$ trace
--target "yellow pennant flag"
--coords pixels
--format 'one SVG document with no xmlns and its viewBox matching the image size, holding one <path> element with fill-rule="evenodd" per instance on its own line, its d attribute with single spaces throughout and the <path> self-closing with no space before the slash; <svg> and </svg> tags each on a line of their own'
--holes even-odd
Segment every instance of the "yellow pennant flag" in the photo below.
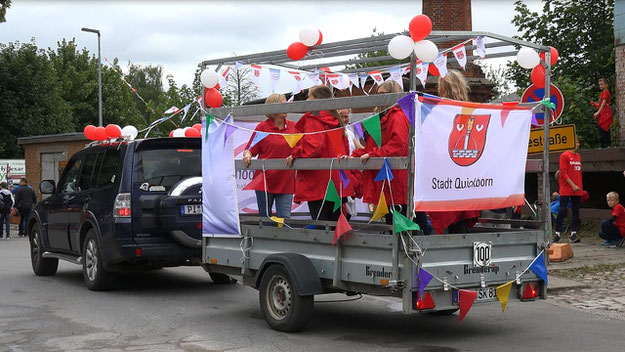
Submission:
<svg viewBox="0 0 625 352">
<path fill-rule="evenodd" d="M 278 223 L 278 228 L 282 228 L 284 224 L 284 218 L 280 218 L 275 216 L 271 216 L 270 219 L 275 222 Z"/>
<path fill-rule="evenodd" d="M 386 200 L 384 194 L 383 190 L 382 190 L 378 204 L 371 218 L 370 222 L 373 221 L 377 220 L 381 218 L 385 215 L 389 213 L 389 212 Z"/>
<path fill-rule="evenodd" d="M 511 287 L 511 286 L 514 281 L 509 282 L 501 285 L 496 288 L 496 293 L 497 297 L 500 302 L 502 308 L 502 312 L 504 312 L 509 298 Z"/>
<path fill-rule="evenodd" d="M 285 134 L 283 135 L 282 135 L 292 149 L 303 136 L 303 134 Z"/>
</svg>

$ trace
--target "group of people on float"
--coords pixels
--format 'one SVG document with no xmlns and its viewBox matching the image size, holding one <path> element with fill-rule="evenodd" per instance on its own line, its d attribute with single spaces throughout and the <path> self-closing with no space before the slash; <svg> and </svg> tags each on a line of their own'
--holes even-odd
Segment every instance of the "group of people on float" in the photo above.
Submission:
<svg viewBox="0 0 625 352">
<path fill-rule="evenodd" d="M 380 114 L 381 146 L 365 131 L 363 141 L 355 136 L 353 132 L 344 127 L 349 123 L 350 110 L 325 110 L 305 113 L 297 123 L 287 120 L 285 113 L 268 115 L 266 120 L 258 124 L 255 131 L 271 133 L 253 146 L 254 135 L 252 135 L 243 153 L 243 162 L 248 167 L 252 158 L 267 159 L 284 158 L 287 166 L 292 166 L 294 160 L 304 158 L 359 158 L 364 165 L 370 157 L 407 157 L 409 148 L 409 122 L 402 109 L 396 105 L 389 107 L 377 107 L 375 112 Z M 344 210 L 340 208 L 334 212 L 334 202 L 323 201 L 330 178 L 336 186 L 343 203 L 348 206 L 351 199 L 358 198 L 371 205 L 378 205 L 382 189 L 388 204 L 394 204 L 394 210 L 407 215 L 407 170 L 395 169 L 389 186 L 388 181 L 374 181 L 379 170 L 345 170 L 350 182 L 342 182 L 338 169 L 333 168 L 331 172 L 327 170 L 278 170 L 266 170 L 264 180 L 255 189 L 260 216 L 270 217 L 275 202 L 277 218 L 290 218 L 292 202 L 307 202 L 311 218 L 315 220 L 337 221 Z M 475 223 L 480 211 L 432 212 L 428 214 L 436 233 L 442 233 L 446 228 L 448 233 L 467 232 Z M 468 86 L 463 74 L 451 69 L 445 77 L 439 77 L 438 92 L 441 97 L 457 100 L 468 101 Z M 328 99 L 333 97 L 332 88 L 324 85 L 310 87 L 307 100 Z M 326 131 L 343 128 L 343 155 L 338 155 Z M 377 86 L 377 94 L 396 93 L 403 91 L 397 82 L 389 80 Z M 427 215 L 418 211 L 413 220 L 428 234 Z M 281 134 L 304 134 L 292 148 Z M 285 97 L 280 94 L 271 94 L 265 103 L 285 103 Z M 386 214 L 385 219 L 387 224 L 392 224 L 392 214 Z M 262 177 L 263 170 L 256 170 L 254 177 Z"/>
</svg>

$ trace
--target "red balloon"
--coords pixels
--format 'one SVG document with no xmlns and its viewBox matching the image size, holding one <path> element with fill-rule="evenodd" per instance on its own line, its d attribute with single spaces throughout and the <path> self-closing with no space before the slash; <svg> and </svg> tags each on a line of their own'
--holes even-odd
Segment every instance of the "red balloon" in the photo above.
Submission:
<svg viewBox="0 0 625 352">
<path fill-rule="evenodd" d="M 196 123 L 198 124 L 195 124 L 191 127 L 199 131 L 203 130 L 202 129 L 202 124 L 200 123 Z"/>
<path fill-rule="evenodd" d="M 319 30 L 318 29 L 319 34 L 319 38 L 315 45 L 319 45 L 321 44 L 323 40 L 323 36 L 321 31 Z"/>
<path fill-rule="evenodd" d="M 428 69 L 429 74 L 433 76 L 440 76 L 440 73 L 437 67 L 433 64 L 429 64 Z"/>
<path fill-rule="evenodd" d="M 532 69 L 531 76 L 531 80 L 534 85 L 540 88 L 544 88 L 545 84 L 545 70 L 540 64 L 538 65 Z"/>
<path fill-rule="evenodd" d="M 409 26 L 409 31 L 412 38 L 415 42 L 422 40 L 427 37 L 430 33 L 432 29 L 432 23 L 429 17 L 425 15 L 421 14 L 416 16 L 410 21 Z"/>
<path fill-rule="evenodd" d="M 111 138 L 117 138 L 121 137 L 121 127 L 115 124 L 110 124 L 105 127 L 105 131 L 107 135 Z"/>
<path fill-rule="evenodd" d="M 92 140 L 96 140 L 95 135 L 95 133 L 96 127 L 92 125 L 87 125 L 84 129 L 84 134 L 87 139 Z"/>
<path fill-rule="evenodd" d="M 171 132 L 170 130 L 169 137 L 173 137 L 173 135 L 174 131 L 172 130 Z"/>
<path fill-rule="evenodd" d="M 550 55 L 551 66 L 555 65 L 559 57 L 559 55 L 558 51 L 554 47 L 550 47 Z M 544 61 L 545 61 L 545 52 L 540 52 L 539 55 L 540 58 Z"/>
<path fill-rule="evenodd" d="M 103 141 L 107 139 L 108 137 L 105 127 L 99 126 L 100 127 L 96 127 L 94 135 L 95 135 L 95 139 L 99 141 Z"/>
<path fill-rule="evenodd" d="M 201 132 L 198 130 L 194 128 L 189 128 L 185 129 L 185 136 L 188 137 L 201 137 Z"/>
<path fill-rule="evenodd" d="M 300 42 L 293 42 L 287 49 L 287 55 L 290 59 L 295 61 L 301 59 L 305 57 L 309 49 L 306 45 Z"/>
<path fill-rule="evenodd" d="M 223 102 L 223 98 L 220 92 L 214 88 L 210 88 L 205 90 L 204 100 L 207 105 L 212 108 L 217 108 L 221 106 Z"/>
</svg>

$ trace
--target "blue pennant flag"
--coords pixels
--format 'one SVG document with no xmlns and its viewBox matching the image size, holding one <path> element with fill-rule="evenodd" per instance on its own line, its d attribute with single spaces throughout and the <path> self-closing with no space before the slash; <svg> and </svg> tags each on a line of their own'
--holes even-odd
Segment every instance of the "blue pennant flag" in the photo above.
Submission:
<svg viewBox="0 0 625 352">
<path fill-rule="evenodd" d="M 350 182 L 350 180 L 345 171 L 343 170 L 339 170 L 340 179 L 342 184 L 343 189 L 346 189 Z"/>
<path fill-rule="evenodd" d="M 250 149 L 259 142 L 269 135 L 269 134 L 264 132 L 258 131 L 256 131 L 253 139 L 251 145 L 250 143 L 249 149 Z"/>
<path fill-rule="evenodd" d="M 545 261 L 543 255 L 544 252 L 541 252 L 537 258 L 536 256 L 536 258 L 530 266 L 530 269 L 545 282 L 545 285 L 548 285 L 548 281 L 547 270 L 545 265 Z"/>
<path fill-rule="evenodd" d="M 375 178 L 374 181 L 378 181 L 387 180 L 392 181 L 394 177 L 392 173 L 391 168 L 387 160 L 388 159 L 384 159 L 384 164 Z"/>
<path fill-rule="evenodd" d="M 417 300 L 421 299 L 424 290 L 433 278 L 433 276 L 423 268 L 417 268 L 416 266 L 413 275 L 413 281 L 412 286 L 413 290 L 418 287 L 418 293 Z"/>
<path fill-rule="evenodd" d="M 408 119 L 412 126 L 415 126 L 415 92 L 413 92 L 398 100 L 397 102 L 399 106 L 402 110 Z"/>
</svg>

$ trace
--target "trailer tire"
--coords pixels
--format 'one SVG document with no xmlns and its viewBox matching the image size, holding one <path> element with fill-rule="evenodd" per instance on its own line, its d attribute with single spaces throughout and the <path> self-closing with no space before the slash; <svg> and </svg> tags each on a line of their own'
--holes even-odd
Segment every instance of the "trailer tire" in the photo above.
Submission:
<svg viewBox="0 0 625 352">
<path fill-rule="evenodd" d="M 259 289 L 260 304 L 262 313 L 267 323 L 272 329 L 285 332 L 292 332 L 304 330 L 312 315 L 314 300 L 314 295 L 308 295 L 304 296 L 297 294 L 296 281 L 291 276 L 284 266 L 277 264 L 272 264 L 267 268 L 262 277 Z"/>
</svg>

